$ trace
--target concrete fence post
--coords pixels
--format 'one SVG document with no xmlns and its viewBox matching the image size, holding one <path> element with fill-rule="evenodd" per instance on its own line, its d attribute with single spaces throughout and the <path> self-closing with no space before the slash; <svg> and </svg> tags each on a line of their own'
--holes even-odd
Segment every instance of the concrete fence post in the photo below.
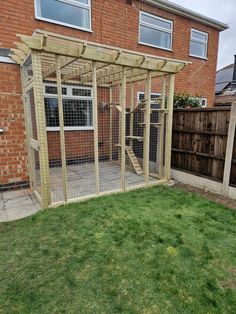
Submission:
<svg viewBox="0 0 236 314">
<path fill-rule="evenodd" d="M 228 133 L 227 144 L 225 160 L 224 172 L 222 190 L 222 195 L 226 196 L 227 198 L 229 195 L 229 190 L 230 178 L 232 163 L 233 151 L 235 134 L 236 124 L 236 102 L 234 102 L 233 104 L 232 102 L 231 110 L 229 128 Z"/>
</svg>

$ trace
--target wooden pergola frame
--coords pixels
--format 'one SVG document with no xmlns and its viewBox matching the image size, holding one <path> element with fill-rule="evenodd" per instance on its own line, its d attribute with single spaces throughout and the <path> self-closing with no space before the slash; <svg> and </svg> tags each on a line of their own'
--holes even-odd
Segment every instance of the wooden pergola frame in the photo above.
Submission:
<svg viewBox="0 0 236 314">
<path fill-rule="evenodd" d="M 120 115 L 121 119 L 120 128 L 121 183 L 121 189 L 113 192 L 128 190 L 125 185 L 125 172 L 126 166 L 125 162 L 126 122 L 126 102 L 127 84 L 131 85 L 131 94 L 134 90 L 134 82 L 145 80 L 146 84 L 145 96 L 146 100 L 144 128 L 144 167 L 145 186 L 149 186 L 149 152 L 150 138 L 151 86 L 152 79 L 156 77 L 162 77 L 163 81 L 162 93 L 168 98 L 167 106 L 163 97 L 160 113 L 162 121 L 167 120 L 166 140 L 164 145 L 163 141 L 160 143 L 162 150 L 157 158 L 163 160 L 163 150 L 165 146 L 165 157 L 164 172 L 161 165 L 161 180 L 157 181 L 157 185 L 170 179 L 171 143 L 174 87 L 174 76 L 182 70 L 189 62 L 154 56 L 100 44 L 79 40 L 75 38 L 38 30 L 36 30 L 33 36 L 18 35 L 20 42 L 15 43 L 16 48 L 12 50 L 12 59 L 22 67 L 22 81 L 24 97 L 29 89 L 33 87 L 37 122 L 38 141 L 32 140 L 30 133 L 27 131 L 28 150 L 38 148 L 40 160 L 41 193 L 38 197 L 43 208 L 52 206 L 50 194 L 50 183 L 48 151 L 44 104 L 43 81 L 54 81 L 58 87 L 58 101 L 62 166 L 64 204 L 73 200 L 68 199 L 66 165 L 63 111 L 61 85 L 72 82 L 79 84 L 92 85 L 94 91 L 93 100 L 94 144 L 94 161 L 96 184 L 96 195 L 103 195 L 108 193 L 101 193 L 99 189 L 99 170 L 98 139 L 97 86 L 111 87 L 120 85 Z M 27 77 L 23 70 L 25 63 L 30 57 L 32 61 L 32 77 Z M 131 111 L 134 107 L 134 98 L 132 94 L 131 99 Z M 30 176 L 34 181 L 32 170 L 29 166 Z M 165 128 L 161 127 L 160 134 L 164 133 Z M 27 107 L 25 96 L 25 115 L 27 116 L 26 107 Z M 131 125 L 134 117 L 131 113 Z M 166 95 L 167 81 L 169 88 Z M 83 198 L 73 199 L 78 201 Z M 112 92 L 109 97 L 112 98 Z M 29 152 L 29 160 L 31 160 Z"/>
</svg>

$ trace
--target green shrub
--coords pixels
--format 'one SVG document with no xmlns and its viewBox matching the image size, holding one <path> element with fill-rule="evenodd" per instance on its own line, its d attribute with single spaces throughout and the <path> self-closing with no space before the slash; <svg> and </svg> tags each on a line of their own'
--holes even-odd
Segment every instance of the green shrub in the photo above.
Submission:
<svg viewBox="0 0 236 314">
<path fill-rule="evenodd" d="M 188 95 L 190 94 L 184 93 L 176 93 L 174 96 L 174 108 L 201 108 L 201 97 L 196 95 L 195 97 Z"/>
</svg>

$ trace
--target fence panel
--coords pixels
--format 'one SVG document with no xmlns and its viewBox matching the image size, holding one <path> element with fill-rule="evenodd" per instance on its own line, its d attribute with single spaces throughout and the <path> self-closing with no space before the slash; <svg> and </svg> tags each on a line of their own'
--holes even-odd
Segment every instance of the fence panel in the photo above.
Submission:
<svg viewBox="0 0 236 314">
<path fill-rule="evenodd" d="M 174 111 L 173 126 L 172 157 L 172 167 L 181 170 L 186 171 L 222 182 L 223 180 L 225 158 L 227 141 L 227 137 L 230 117 L 230 107 L 224 107 L 220 108 L 196 109 L 177 109 Z M 236 185 L 236 138 L 235 140 L 234 151 L 232 160 L 231 183 L 232 185 Z"/>
</svg>

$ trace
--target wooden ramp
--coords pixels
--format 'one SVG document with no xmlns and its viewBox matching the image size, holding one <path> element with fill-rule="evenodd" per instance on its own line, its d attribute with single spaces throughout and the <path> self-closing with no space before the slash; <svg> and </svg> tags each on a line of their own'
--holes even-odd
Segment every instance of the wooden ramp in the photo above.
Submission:
<svg viewBox="0 0 236 314">
<path fill-rule="evenodd" d="M 143 173 L 143 171 L 137 158 L 134 153 L 133 149 L 129 146 L 126 146 L 126 151 L 129 157 L 133 167 L 136 173 L 137 174 L 139 175 Z"/>
</svg>

